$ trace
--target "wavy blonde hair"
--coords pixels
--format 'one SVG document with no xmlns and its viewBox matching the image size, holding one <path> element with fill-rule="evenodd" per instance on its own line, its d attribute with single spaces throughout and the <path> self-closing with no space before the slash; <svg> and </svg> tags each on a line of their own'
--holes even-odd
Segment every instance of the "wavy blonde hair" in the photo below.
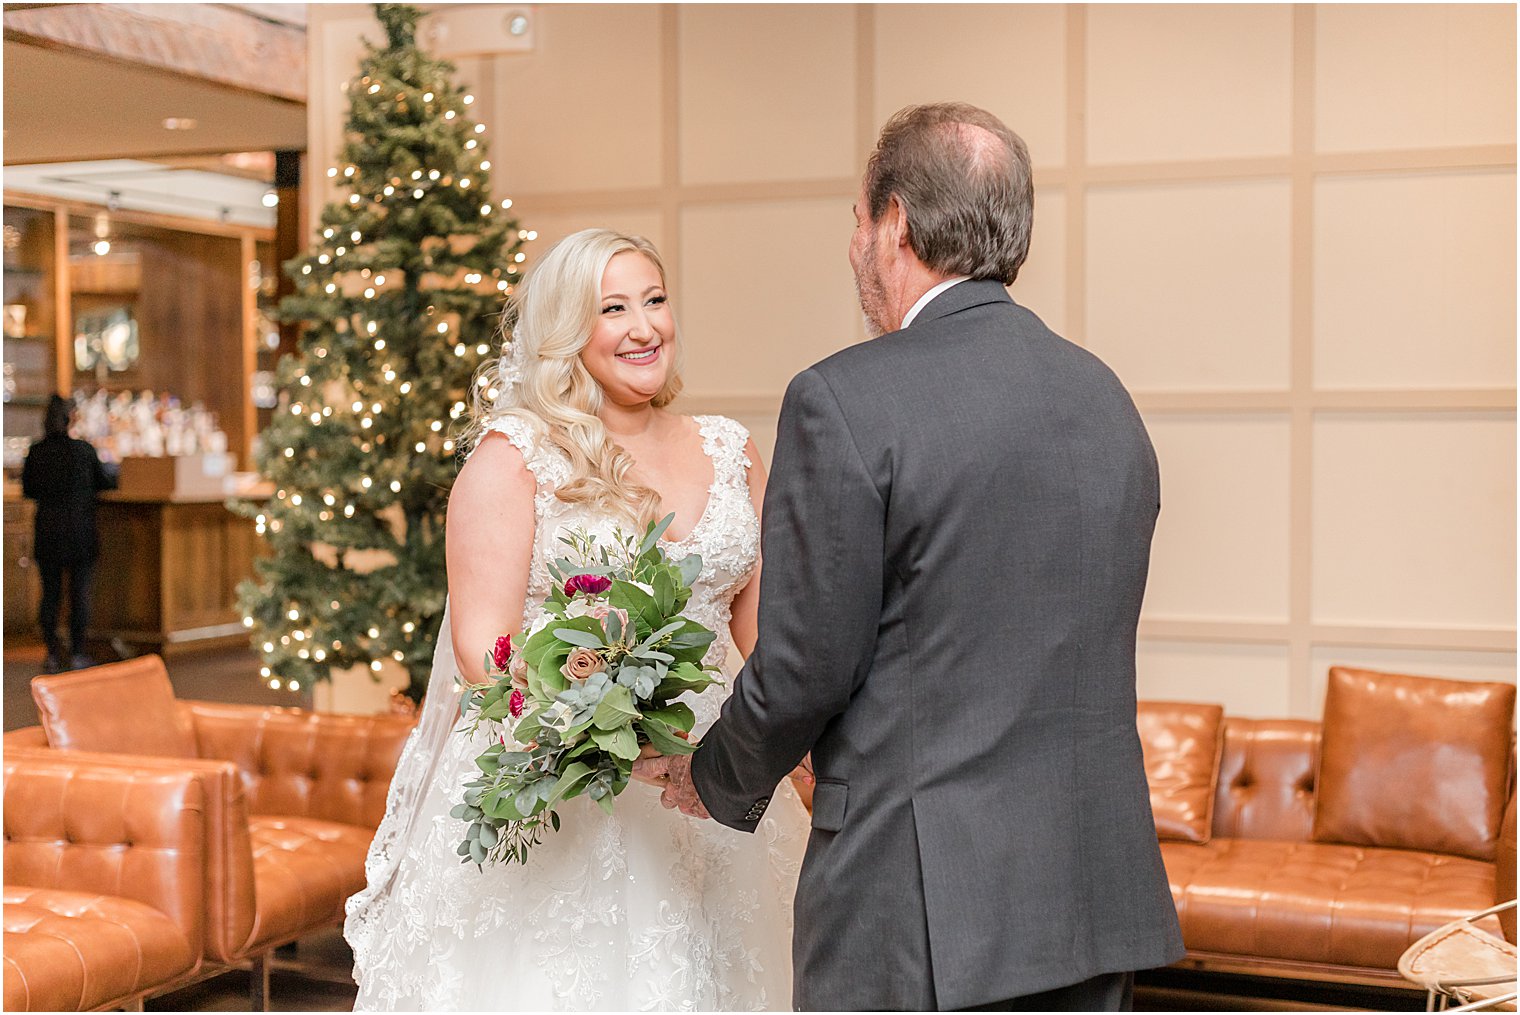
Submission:
<svg viewBox="0 0 1520 1015">
<path fill-rule="evenodd" d="M 508 375 L 511 352 L 482 368 L 472 390 L 475 406 L 464 444 L 476 445 L 492 422 L 505 416 L 517 416 L 567 454 L 572 477 L 554 492 L 560 501 L 603 506 L 640 527 L 661 516 L 660 495 L 629 477 L 635 461 L 610 438 L 599 415 L 605 394 L 580 359 L 598 320 L 602 276 L 614 255 L 636 251 L 650 260 L 665 283 L 665 268 L 654 245 L 644 238 L 598 228 L 577 232 L 556 243 L 520 281 L 503 314 L 503 338 L 516 345 L 521 379 L 513 383 Z M 657 409 L 669 405 L 681 390 L 682 343 L 677 332 L 665 384 L 650 403 Z"/>
</svg>

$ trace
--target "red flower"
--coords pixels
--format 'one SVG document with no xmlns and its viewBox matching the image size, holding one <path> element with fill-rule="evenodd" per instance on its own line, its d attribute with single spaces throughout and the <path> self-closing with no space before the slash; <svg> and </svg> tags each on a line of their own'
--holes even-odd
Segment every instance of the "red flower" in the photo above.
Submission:
<svg viewBox="0 0 1520 1015">
<path fill-rule="evenodd" d="M 512 643 L 509 635 L 504 635 L 497 638 L 493 649 L 492 660 L 497 669 L 504 670 L 508 667 L 512 652 Z"/>
<path fill-rule="evenodd" d="M 580 591 L 593 595 L 599 594 L 607 590 L 612 583 L 611 579 L 601 576 L 584 574 L 571 577 L 564 586 L 565 596 L 573 596 Z"/>
<path fill-rule="evenodd" d="M 519 718 L 523 713 L 525 706 L 525 696 L 521 690 L 514 689 L 511 694 L 509 701 L 509 709 L 510 713 L 513 718 Z"/>
</svg>

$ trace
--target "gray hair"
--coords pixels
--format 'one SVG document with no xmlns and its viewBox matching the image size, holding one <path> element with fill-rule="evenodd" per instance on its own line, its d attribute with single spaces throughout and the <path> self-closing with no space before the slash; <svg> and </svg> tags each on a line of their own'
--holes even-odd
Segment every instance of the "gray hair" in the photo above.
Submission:
<svg viewBox="0 0 1520 1015">
<path fill-rule="evenodd" d="M 1033 217 L 1033 184 L 1026 144 L 995 115 L 967 103 L 939 103 L 906 107 L 890 117 L 867 164 L 864 185 L 870 220 L 878 221 L 894 195 L 906 211 L 910 247 L 925 265 L 942 273 L 1013 283 L 1028 253 Z"/>
</svg>

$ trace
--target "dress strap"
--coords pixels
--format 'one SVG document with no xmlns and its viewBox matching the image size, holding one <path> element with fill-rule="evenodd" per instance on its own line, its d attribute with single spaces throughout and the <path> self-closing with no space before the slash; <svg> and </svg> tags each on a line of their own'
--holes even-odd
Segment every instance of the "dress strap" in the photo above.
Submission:
<svg viewBox="0 0 1520 1015">
<path fill-rule="evenodd" d="M 484 433 L 494 432 L 503 434 L 523 456 L 525 464 L 541 489 L 552 488 L 566 479 L 568 475 L 568 463 L 561 452 L 544 438 L 539 428 L 528 421 L 514 414 L 503 414 L 494 419 L 484 427 Z"/>
<path fill-rule="evenodd" d="M 748 469 L 752 464 L 746 452 L 746 445 L 750 437 L 749 431 L 737 421 L 727 417 L 716 415 L 696 416 L 703 443 L 703 451 L 713 462 L 716 482 L 746 488 L 748 483 Z"/>
</svg>

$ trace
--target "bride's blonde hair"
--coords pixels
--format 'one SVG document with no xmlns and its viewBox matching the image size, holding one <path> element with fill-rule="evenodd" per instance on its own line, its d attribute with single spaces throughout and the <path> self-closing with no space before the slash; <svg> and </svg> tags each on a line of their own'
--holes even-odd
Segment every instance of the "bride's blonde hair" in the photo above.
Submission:
<svg viewBox="0 0 1520 1015">
<path fill-rule="evenodd" d="M 624 252 L 639 252 L 655 266 L 664 285 L 666 273 L 656 248 L 647 239 L 598 228 L 579 231 L 556 243 L 526 274 L 516 288 L 503 315 L 503 337 L 518 348 L 508 348 L 500 359 L 483 367 L 474 384 L 474 415 L 464 440 L 467 447 L 477 443 L 493 420 L 515 415 L 567 454 L 572 476 L 554 492 L 561 501 L 602 506 L 640 527 L 661 515 L 659 494 L 629 478 L 634 460 L 611 440 L 598 414 L 605 394 L 579 358 L 598 321 L 603 273 L 614 256 Z M 682 343 L 677 334 L 665 384 L 650 402 L 656 409 L 669 405 L 681 390 Z"/>
</svg>

